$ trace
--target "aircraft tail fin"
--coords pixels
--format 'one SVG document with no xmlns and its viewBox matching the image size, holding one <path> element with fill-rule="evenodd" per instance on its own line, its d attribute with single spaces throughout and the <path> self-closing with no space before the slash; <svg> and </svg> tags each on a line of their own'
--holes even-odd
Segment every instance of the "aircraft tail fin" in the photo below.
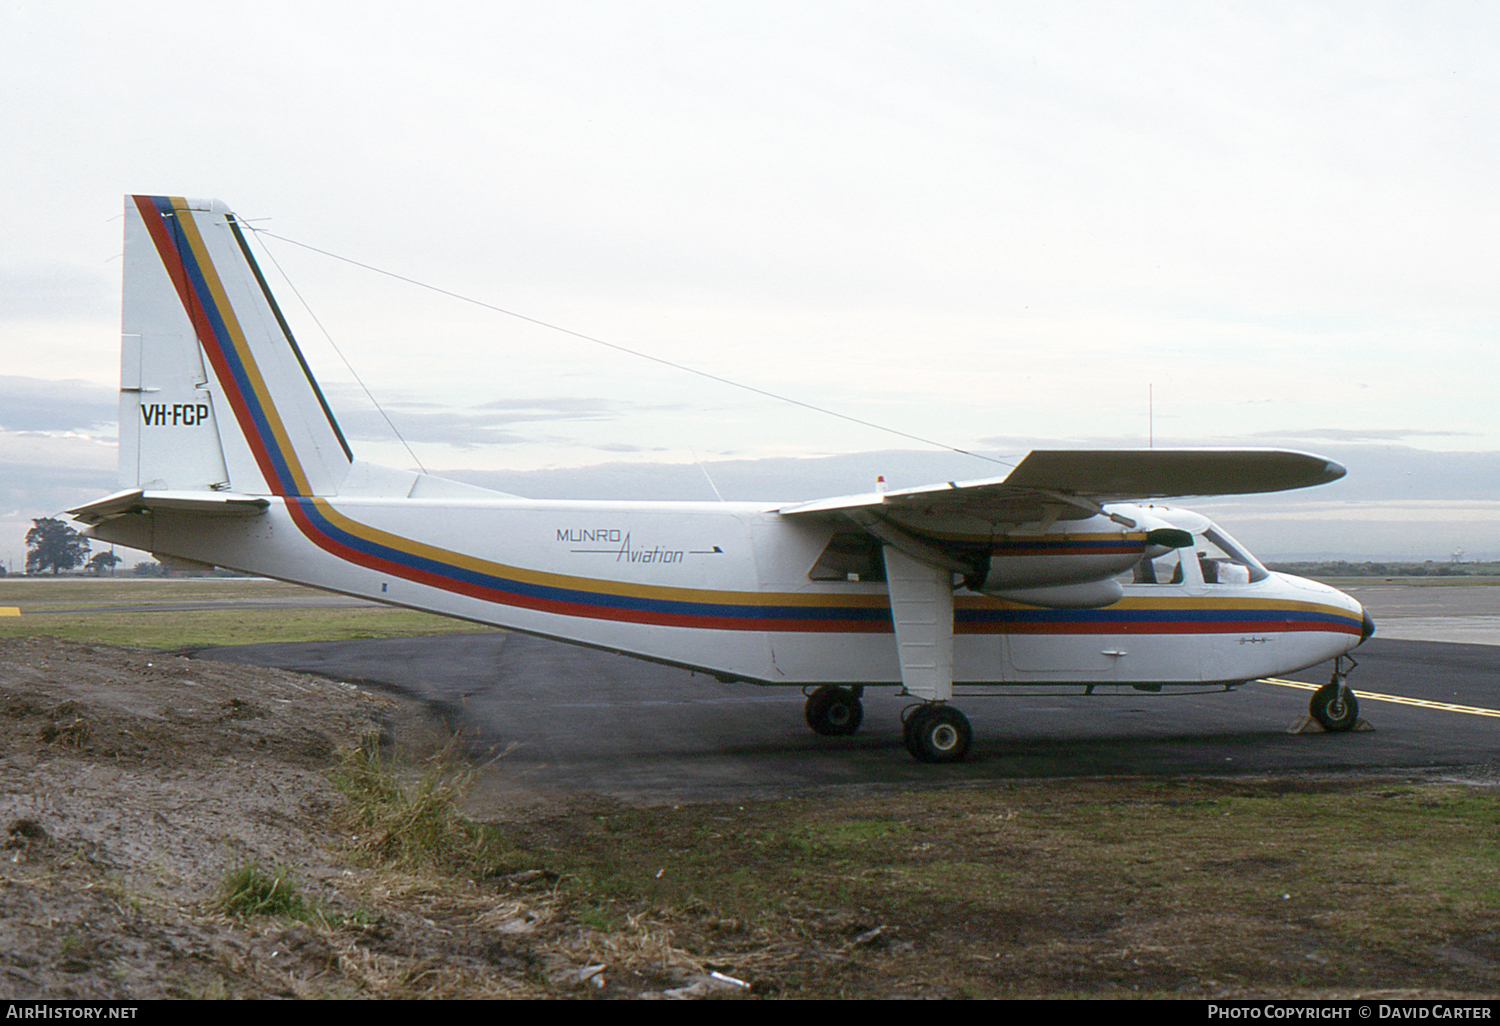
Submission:
<svg viewBox="0 0 1500 1026">
<path fill-rule="evenodd" d="M 120 472 L 122 488 L 180 492 L 229 491 L 245 495 L 334 495 L 349 469 L 353 456 L 253 257 L 240 224 L 223 203 L 162 196 L 130 196 L 125 203 L 125 247 L 120 410 Z"/>
</svg>

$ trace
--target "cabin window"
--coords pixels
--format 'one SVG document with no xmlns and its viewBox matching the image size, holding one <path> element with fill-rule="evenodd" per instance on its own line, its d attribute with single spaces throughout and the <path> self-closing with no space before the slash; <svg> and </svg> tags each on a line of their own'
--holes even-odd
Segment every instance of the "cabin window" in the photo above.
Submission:
<svg viewBox="0 0 1500 1026">
<path fill-rule="evenodd" d="M 1181 584 L 1184 580 L 1184 571 L 1181 560 L 1182 550 L 1172 550 L 1154 559 L 1144 558 L 1134 566 L 1129 583 L 1140 584 Z"/>
<path fill-rule="evenodd" d="M 882 582 L 886 580 L 885 569 L 880 542 L 866 534 L 853 532 L 842 532 L 835 533 L 808 573 L 810 579 L 816 581 L 831 581 Z"/>
</svg>

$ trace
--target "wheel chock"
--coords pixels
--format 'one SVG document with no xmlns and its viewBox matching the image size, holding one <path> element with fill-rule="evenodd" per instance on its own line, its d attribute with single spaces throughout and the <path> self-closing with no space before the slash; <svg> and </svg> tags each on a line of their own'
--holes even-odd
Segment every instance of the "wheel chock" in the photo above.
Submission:
<svg viewBox="0 0 1500 1026">
<path fill-rule="evenodd" d="M 1321 723 L 1311 716 L 1303 716 L 1288 727 L 1286 732 L 1290 734 L 1307 734 L 1328 733 Z M 1359 717 L 1351 728 L 1343 733 L 1364 732 L 1374 732 L 1375 728 L 1363 717 Z"/>
</svg>

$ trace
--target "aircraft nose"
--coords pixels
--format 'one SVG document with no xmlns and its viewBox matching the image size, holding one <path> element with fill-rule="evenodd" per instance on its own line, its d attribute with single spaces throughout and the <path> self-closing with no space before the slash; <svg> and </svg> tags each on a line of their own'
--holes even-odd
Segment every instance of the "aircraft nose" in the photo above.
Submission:
<svg viewBox="0 0 1500 1026">
<path fill-rule="evenodd" d="M 1361 638 L 1361 644 L 1372 636 L 1375 632 L 1375 624 L 1368 611 L 1363 611 Z"/>
</svg>

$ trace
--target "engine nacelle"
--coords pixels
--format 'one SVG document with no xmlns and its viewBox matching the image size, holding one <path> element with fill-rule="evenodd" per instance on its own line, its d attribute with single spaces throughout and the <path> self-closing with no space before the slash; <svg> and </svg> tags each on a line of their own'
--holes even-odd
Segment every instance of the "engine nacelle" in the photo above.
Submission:
<svg viewBox="0 0 1500 1026">
<path fill-rule="evenodd" d="M 1192 535 L 1134 508 L 1128 511 L 1136 526 L 1127 528 L 1103 516 L 1051 525 L 1046 531 L 1019 531 L 991 540 L 982 570 L 964 581 L 971 590 L 1041 605 L 1064 607 L 1093 607 L 1110 604 L 1122 595 L 1118 588 L 1103 587 L 1116 575 L 1128 570 L 1143 558 L 1157 558 L 1172 549 L 1192 545 Z M 1019 592 L 1054 595 L 1049 601 L 1021 597 Z M 1080 585 L 1098 585 L 1102 587 L 1075 588 Z"/>
<path fill-rule="evenodd" d="M 1049 587 L 1020 588 L 1002 591 L 985 591 L 991 596 L 1032 605 L 1053 608 L 1099 608 L 1113 604 L 1123 596 L 1122 584 L 1113 577 L 1101 580 Z"/>
</svg>

